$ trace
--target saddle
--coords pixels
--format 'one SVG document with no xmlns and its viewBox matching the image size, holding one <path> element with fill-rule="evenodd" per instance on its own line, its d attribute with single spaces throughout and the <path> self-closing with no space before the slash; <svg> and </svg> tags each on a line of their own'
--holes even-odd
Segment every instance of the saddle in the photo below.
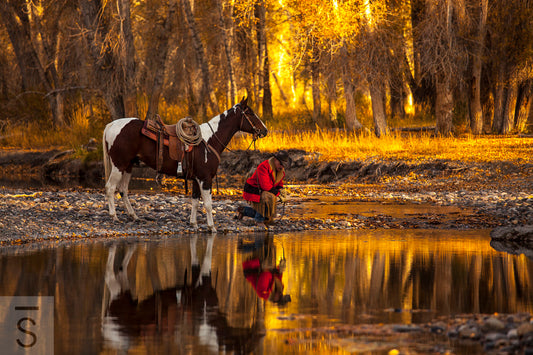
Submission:
<svg viewBox="0 0 533 355">
<path fill-rule="evenodd" d="M 182 161 L 186 150 L 185 144 L 179 139 L 177 132 L 177 124 L 169 125 L 164 124 L 160 117 L 156 116 L 156 120 L 150 120 L 152 119 L 145 120 L 144 125 L 141 131 L 143 135 L 159 143 L 163 142 L 163 144 L 169 148 L 169 155 L 172 160 L 178 161 Z M 188 152 L 193 148 L 189 146 Z"/>
</svg>

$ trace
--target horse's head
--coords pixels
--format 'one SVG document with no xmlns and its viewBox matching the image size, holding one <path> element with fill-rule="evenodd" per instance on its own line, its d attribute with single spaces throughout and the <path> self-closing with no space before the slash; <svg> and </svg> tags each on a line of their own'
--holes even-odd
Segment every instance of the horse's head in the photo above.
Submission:
<svg viewBox="0 0 533 355">
<path fill-rule="evenodd" d="M 254 138 L 257 137 L 262 138 L 266 136 L 268 131 L 265 125 L 262 121 L 247 104 L 247 98 L 243 98 L 240 103 L 236 104 L 236 112 L 241 115 L 241 119 L 240 130 L 245 132 L 254 134 Z"/>
</svg>

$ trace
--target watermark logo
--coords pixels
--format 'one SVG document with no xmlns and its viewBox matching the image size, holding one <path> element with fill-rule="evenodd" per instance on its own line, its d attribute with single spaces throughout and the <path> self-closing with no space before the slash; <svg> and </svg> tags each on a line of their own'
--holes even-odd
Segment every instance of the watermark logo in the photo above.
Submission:
<svg viewBox="0 0 533 355">
<path fill-rule="evenodd" d="M 0 348 L 2 354 L 13 355 L 23 354 L 28 355 L 38 354 L 43 355 L 54 354 L 54 297 L 50 296 L 14 296 L 12 297 L 0 297 Z"/>
</svg>

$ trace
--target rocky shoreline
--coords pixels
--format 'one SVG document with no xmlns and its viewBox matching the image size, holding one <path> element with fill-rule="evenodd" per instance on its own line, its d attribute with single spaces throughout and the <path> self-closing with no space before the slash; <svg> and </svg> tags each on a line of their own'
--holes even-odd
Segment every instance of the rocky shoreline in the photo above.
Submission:
<svg viewBox="0 0 533 355">
<path fill-rule="evenodd" d="M 287 173 L 288 190 L 292 198 L 279 210 L 283 217 L 268 229 L 273 233 L 318 230 L 383 228 L 452 229 L 494 229 L 493 233 L 498 239 L 527 240 L 533 238 L 528 226 L 533 225 L 533 165 L 513 165 L 506 162 L 487 164 L 436 161 L 422 164 L 384 161 L 322 162 L 301 151 L 292 151 L 293 162 Z M 189 226 L 190 200 L 183 190 L 176 189 L 182 182 L 172 180 L 154 191 L 131 191 L 130 198 L 141 220 L 132 222 L 124 212 L 122 204 L 118 201 L 118 213 L 121 223 L 114 223 L 108 216 L 103 194 L 102 165 L 98 162 L 85 162 L 74 157 L 70 152 L 48 151 L 44 152 L 5 152 L 0 155 L 0 171 L 4 177 L 20 176 L 15 172 L 28 171 L 28 175 L 35 175 L 55 181 L 76 181 L 76 188 L 52 187 L 16 188 L 0 186 L 0 212 L 1 244 L 24 244 L 40 240 L 97 237 L 128 236 L 197 232 Z M 222 193 L 214 195 L 214 216 L 218 233 L 248 233 L 264 230 L 250 219 L 234 220 L 237 206 L 242 202 L 238 193 L 246 174 L 269 154 L 251 151 L 225 152 L 219 171 Z M 391 204 L 423 204 L 468 208 L 468 212 L 450 216 L 437 213 L 416 215 L 400 218 L 384 214 L 364 216 L 347 212 L 320 218 L 295 213 L 302 203 L 321 196 L 337 196 L 346 201 Z M 152 178 L 156 175 L 151 169 L 140 167 L 135 170 L 138 177 Z M 200 232 L 206 232 L 205 215 L 201 209 L 199 215 Z M 320 183 L 326 178 L 329 184 Z M 232 193 L 225 193 L 233 188 Z"/>
</svg>

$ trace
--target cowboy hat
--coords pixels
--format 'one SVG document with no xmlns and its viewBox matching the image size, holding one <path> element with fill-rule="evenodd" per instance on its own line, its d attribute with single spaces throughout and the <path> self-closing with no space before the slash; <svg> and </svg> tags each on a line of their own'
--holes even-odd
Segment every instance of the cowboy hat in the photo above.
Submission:
<svg viewBox="0 0 533 355">
<path fill-rule="evenodd" d="M 289 156 L 288 152 L 284 150 L 280 150 L 273 155 L 284 167 L 288 164 L 290 159 Z"/>
</svg>

